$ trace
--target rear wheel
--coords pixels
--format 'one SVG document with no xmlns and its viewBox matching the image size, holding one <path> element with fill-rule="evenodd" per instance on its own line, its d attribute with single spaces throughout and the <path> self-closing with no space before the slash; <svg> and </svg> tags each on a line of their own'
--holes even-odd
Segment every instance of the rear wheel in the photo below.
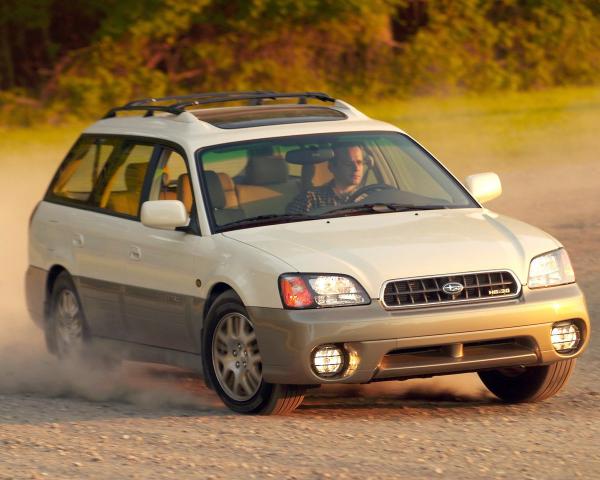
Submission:
<svg viewBox="0 0 600 480">
<path fill-rule="evenodd" d="M 245 308 L 237 295 L 230 291 L 219 296 L 208 313 L 203 343 L 204 359 L 206 366 L 205 372 L 209 382 L 226 405 L 235 412 L 249 414 L 279 415 L 292 412 L 300 405 L 304 397 L 304 388 L 300 386 L 272 384 L 264 381 L 262 374 L 262 360 L 258 346 L 256 332 Z"/>
<path fill-rule="evenodd" d="M 501 400 L 512 403 L 535 402 L 544 400 L 556 394 L 565 386 L 573 371 L 576 363 L 576 359 L 567 359 L 548 365 L 529 367 L 521 367 L 479 372 L 479 376 L 486 387 Z"/>
<path fill-rule="evenodd" d="M 64 271 L 57 278 L 53 286 L 50 302 L 50 313 L 46 330 L 47 342 L 50 350 L 60 358 L 65 358 L 81 354 L 84 349 L 84 344 L 87 338 L 87 333 L 80 301 L 71 277 Z"/>
<path fill-rule="evenodd" d="M 77 358 L 85 360 L 89 366 L 103 368 L 113 368 L 119 365 L 120 359 L 116 356 L 92 346 L 83 308 L 75 286 L 70 275 L 66 271 L 59 274 L 53 285 L 50 301 L 50 313 L 45 330 L 46 340 L 49 350 L 61 359 Z"/>
</svg>

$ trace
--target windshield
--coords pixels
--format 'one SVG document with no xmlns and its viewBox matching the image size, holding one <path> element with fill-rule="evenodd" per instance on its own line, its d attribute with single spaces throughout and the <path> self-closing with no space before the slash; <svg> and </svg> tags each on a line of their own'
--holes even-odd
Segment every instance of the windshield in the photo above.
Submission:
<svg viewBox="0 0 600 480">
<path fill-rule="evenodd" d="M 377 214 L 402 211 L 451 208 L 472 208 L 478 206 L 466 192 L 447 172 L 442 166 L 408 136 L 394 132 L 360 132 L 356 133 L 334 133 L 275 138 L 215 146 L 199 150 L 197 156 L 210 216 L 216 231 L 270 224 L 341 216 Z"/>
</svg>

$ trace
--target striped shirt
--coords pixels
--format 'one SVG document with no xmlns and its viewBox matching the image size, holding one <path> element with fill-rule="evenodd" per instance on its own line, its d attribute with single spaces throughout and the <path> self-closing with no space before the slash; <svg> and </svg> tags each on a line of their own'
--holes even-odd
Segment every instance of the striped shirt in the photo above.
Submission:
<svg viewBox="0 0 600 480">
<path fill-rule="evenodd" d="M 349 198 L 353 192 L 345 195 L 340 195 L 333 190 L 334 180 L 324 185 L 308 190 L 299 194 L 287 207 L 286 213 L 291 214 L 300 214 L 307 213 L 313 210 L 321 207 L 332 206 L 332 207 L 347 204 Z"/>
</svg>

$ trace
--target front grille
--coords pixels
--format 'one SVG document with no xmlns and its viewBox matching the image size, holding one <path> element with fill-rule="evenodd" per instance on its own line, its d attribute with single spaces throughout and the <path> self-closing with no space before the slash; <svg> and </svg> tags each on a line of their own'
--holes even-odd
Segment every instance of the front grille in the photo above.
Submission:
<svg viewBox="0 0 600 480">
<path fill-rule="evenodd" d="M 417 278 L 393 280 L 389 281 L 384 284 L 382 299 L 384 306 L 389 309 L 420 306 L 430 306 L 450 303 L 500 300 L 518 296 L 520 292 L 520 284 L 512 273 L 508 271 L 490 271 Z M 444 291 L 443 287 L 456 282 L 463 287 L 462 291 L 453 293 Z"/>
</svg>

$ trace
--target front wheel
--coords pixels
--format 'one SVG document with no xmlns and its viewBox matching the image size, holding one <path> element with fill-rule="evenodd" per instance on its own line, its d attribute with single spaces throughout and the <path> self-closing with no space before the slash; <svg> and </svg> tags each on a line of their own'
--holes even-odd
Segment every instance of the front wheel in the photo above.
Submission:
<svg viewBox="0 0 600 480">
<path fill-rule="evenodd" d="M 502 400 L 511 403 L 535 402 L 544 400 L 556 394 L 565 386 L 573 371 L 576 363 L 576 359 L 566 359 L 549 365 L 526 367 L 520 367 L 478 372 L 480 378 L 486 387 L 495 395 Z"/>
<path fill-rule="evenodd" d="M 206 365 L 205 374 L 209 377 L 207 381 L 211 384 L 224 403 L 235 412 L 249 414 L 280 415 L 290 413 L 302 403 L 304 396 L 304 388 L 300 386 L 272 384 L 264 381 L 262 374 L 262 360 L 259 349 L 255 329 L 239 297 L 232 291 L 221 294 L 210 308 L 204 333 L 203 348 Z"/>
</svg>

